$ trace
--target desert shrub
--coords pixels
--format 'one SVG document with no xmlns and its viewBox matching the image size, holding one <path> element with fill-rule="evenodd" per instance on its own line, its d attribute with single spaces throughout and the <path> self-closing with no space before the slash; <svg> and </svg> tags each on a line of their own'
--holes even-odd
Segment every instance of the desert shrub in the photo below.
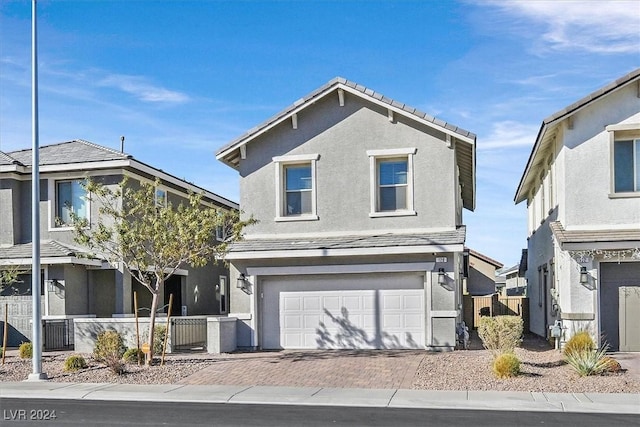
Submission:
<svg viewBox="0 0 640 427">
<path fill-rule="evenodd" d="M 154 332 L 153 347 L 153 351 L 154 355 L 161 355 L 163 348 L 163 343 L 165 336 L 167 332 L 167 327 L 163 324 L 155 325 Z M 143 333 L 143 342 L 148 343 L 148 332 Z"/>
<path fill-rule="evenodd" d="M 123 356 L 124 361 L 128 363 L 137 363 L 139 359 L 140 360 L 143 361 L 144 359 L 144 354 L 141 349 L 137 348 L 130 348 L 125 351 L 125 352 Z"/>
<path fill-rule="evenodd" d="M 565 351 L 565 361 L 581 376 L 599 375 L 607 371 L 611 363 L 606 356 L 606 352 L 609 346 L 606 346 L 597 350 L 590 350 L 586 349 L 573 351 L 566 353 Z"/>
<path fill-rule="evenodd" d="M 161 354 L 163 350 L 163 346 L 165 337 L 167 332 L 167 328 L 166 325 L 157 325 L 154 329 L 153 350 L 155 354 Z"/>
<path fill-rule="evenodd" d="M 520 361 L 517 356 L 513 353 L 503 353 L 496 358 L 493 363 L 493 371 L 497 378 L 508 378 L 513 377 L 519 374 L 520 370 Z"/>
<path fill-rule="evenodd" d="M 613 358 L 609 356 L 605 356 L 603 361 L 606 365 L 605 373 L 606 372 L 612 373 L 616 373 L 621 372 L 622 368 L 619 362 Z"/>
<path fill-rule="evenodd" d="M 25 359 L 32 358 L 33 350 L 33 346 L 31 342 L 22 342 L 19 347 L 19 354 L 20 358 Z"/>
<path fill-rule="evenodd" d="M 498 316 L 496 317 L 481 317 L 478 327 L 478 334 L 482 341 L 485 348 L 490 351 L 494 359 L 504 353 L 513 353 L 514 349 L 520 344 L 523 331 L 523 319 L 517 316 Z"/>
<path fill-rule="evenodd" d="M 595 344 L 591 336 L 588 331 L 583 330 L 576 333 L 567 341 L 564 347 L 563 351 L 565 356 L 566 356 L 572 353 L 577 353 L 585 351 L 590 352 L 594 351 L 596 349 Z"/>
<path fill-rule="evenodd" d="M 126 350 L 122 337 L 117 331 L 105 331 L 98 335 L 94 349 L 94 356 L 96 360 L 105 364 L 116 374 L 120 374 L 124 372 L 124 364 L 122 358 Z"/>
<path fill-rule="evenodd" d="M 87 364 L 83 356 L 79 355 L 72 355 L 67 357 L 64 363 L 64 371 L 76 371 L 80 369 L 84 369 L 87 368 Z"/>
</svg>

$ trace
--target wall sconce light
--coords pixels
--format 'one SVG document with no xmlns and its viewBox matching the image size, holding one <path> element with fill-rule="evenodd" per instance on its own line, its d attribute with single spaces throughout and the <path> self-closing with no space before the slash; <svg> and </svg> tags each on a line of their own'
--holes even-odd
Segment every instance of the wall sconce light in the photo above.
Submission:
<svg viewBox="0 0 640 427">
<path fill-rule="evenodd" d="M 241 273 L 237 279 L 237 288 L 242 289 L 246 288 L 246 275 L 245 277 L 244 273 Z"/>
<path fill-rule="evenodd" d="M 580 271 L 580 283 L 584 285 L 588 284 L 589 280 L 587 269 L 585 266 L 581 266 Z"/>
<path fill-rule="evenodd" d="M 438 284 L 441 285 L 445 285 L 446 283 L 446 277 L 444 268 L 439 268 L 438 273 Z"/>
</svg>

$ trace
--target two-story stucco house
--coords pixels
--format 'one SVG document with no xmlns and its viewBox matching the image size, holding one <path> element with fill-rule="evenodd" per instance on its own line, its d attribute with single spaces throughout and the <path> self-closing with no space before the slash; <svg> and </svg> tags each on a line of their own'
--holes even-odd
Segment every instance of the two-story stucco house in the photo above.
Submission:
<svg viewBox="0 0 640 427">
<path fill-rule="evenodd" d="M 447 350 L 455 347 L 455 324 L 461 320 L 461 277 L 465 237 L 462 210 L 475 207 L 475 135 L 343 78 L 336 78 L 219 150 L 216 157 L 240 173 L 240 206 L 245 215 L 253 215 L 259 222 L 246 230 L 245 240 L 234 244 L 228 255 L 232 276 L 231 311 L 240 321 L 238 328 L 238 346 L 269 349 L 290 348 L 422 348 Z"/>
<path fill-rule="evenodd" d="M 565 341 L 577 330 L 586 329 L 601 343 L 606 340 L 612 350 L 640 351 L 640 69 L 637 69 L 545 119 L 542 124 L 515 196 L 515 203 L 527 201 L 529 237 L 528 241 L 527 278 L 532 332 L 549 337 L 549 329 L 557 320 L 562 322 Z"/>
<path fill-rule="evenodd" d="M 82 140 L 75 140 L 40 147 L 40 215 L 42 298 L 44 319 L 59 318 L 129 316 L 134 312 L 133 293 L 137 291 L 139 308 L 150 307 L 151 294 L 124 269 L 88 256 L 85 250 L 74 242 L 70 218 L 71 211 L 88 219 L 94 226 L 99 207 L 98 203 L 89 201 L 81 184 L 84 179 L 90 178 L 106 185 L 116 185 L 127 175 L 132 186 L 135 182 L 160 180 L 161 184 L 157 189 L 158 203 L 171 202 L 175 205 L 185 198 L 189 191 L 203 193 L 205 203 L 225 210 L 238 209 L 237 204 L 137 160 L 130 155 Z M 0 268 L 14 267 L 28 271 L 31 266 L 31 195 L 32 149 L 0 153 Z M 167 303 L 170 293 L 174 295 L 173 315 L 179 315 L 185 312 L 189 315 L 226 313 L 228 305 L 228 267 L 212 264 L 198 269 L 186 267 L 168 280 L 161 291 Z M 9 303 L 12 345 L 17 345 L 31 337 L 31 275 L 22 274 L 20 281 L 2 290 L 0 301 Z M 141 316 L 149 315 L 148 309 L 139 311 Z"/>
</svg>

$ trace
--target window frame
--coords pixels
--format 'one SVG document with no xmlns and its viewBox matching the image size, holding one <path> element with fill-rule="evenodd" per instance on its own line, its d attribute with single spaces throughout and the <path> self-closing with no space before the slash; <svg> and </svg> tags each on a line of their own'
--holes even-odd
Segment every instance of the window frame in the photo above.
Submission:
<svg viewBox="0 0 640 427">
<path fill-rule="evenodd" d="M 624 191 L 616 192 L 616 187 L 615 176 L 616 172 L 615 157 L 615 148 L 616 142 L 631 141 L 634 153 L 640 150 L 640 126 L 635 123 L 623 123 L 619 124 L 609 125 L 604 128 L 609 132 L 610 148 L 610 187 L 609 198 L 640 198 L 640 159 L 637 163 L 634 157 L 634 191 Z M 638 143 L 638 148 L 635 147 Z"/>
<path fill-rule="evenodd" d="M 49 194 L 53 194 L 53 198 L 49 197 L 52 205 L 50 219 L 51 217 L 50 231 L 61 231 L 73 229 L 73 225 L 68 223 L 61 223 L 58 226 L 58 219 L 62 219 L 59 215 L 59 185 L 63 183 L 71 183 L 78 182 L 81 186 L 84 178 L 67 178 L 63 179 L 54 179 L 49 181 L 52 188 L 49 189 Z M 83 197 L 84 201 L 86 214 L 84 218 L 90 223 L 91 219 L 91 203 L 86 190 Z"/>
<path fill-rule="evenodd" d="M 294 221 L 301 221 L 318 220 L 317 209 L 317 188 L 316 165 L 319 158 L 319 154 L 303 154 L 299 155 L 289 155 L 272 157 L 275 167 L 275 180 L 276 192 L 275 203 L 276 211 L 275 222 Z M 309 165 L 311 174 L 311 212 L 293 215 L 286 214 L 286 175 L 285 171 L 287 167 L 296 165 Z"/>
<path fill-rule="evenodd" d="M 386 149 L 376 150 L 367 150 L 367 156 L 369 157 L 370 181 L 370 209 L 369 216 L 373 218 L 378 217 L 409 216 L 413 216 L 417 215 L 414 205 L 414 175 L 413 158 L 417 151 L 414 146 L 409 148 Z M 393 159 L 406 159 L 407 163 L 406 196 L 406 208 L 402 209 L 383 211 L 378 208 L 380 203 L 379 166 L 379 160 L 391 160 Z"/>
<path fill-rule="evenodd" d="M 156 207 L 165 208 L 168 206 L 168 190 L 160 186 L 155 187 L 154 196 L 154 202 Z M 164 193 L 164 197 L 162 202 L 159 201 L 159 194 L 157 193 Z"/>
</svg>

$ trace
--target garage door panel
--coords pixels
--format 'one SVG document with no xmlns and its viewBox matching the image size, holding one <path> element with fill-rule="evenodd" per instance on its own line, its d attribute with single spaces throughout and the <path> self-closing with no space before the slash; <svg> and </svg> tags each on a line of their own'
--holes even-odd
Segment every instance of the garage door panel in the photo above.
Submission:
<svg viewBox="0 0 640 427">
<path fill-rule="evenodd" d="M 263 282 L 265 295 L 265 325 L 277 328 L 277 335 L 272 331 L 263 332 L 265 338 L 263 342 L 263 348 L 424 348 L 424 327 L 425 323 L 423 277 L 417 274 L 349 275 L 327 278 L 311 277 L 270 279 Z"/>
<path fill-rule="evenodd" d="M 303 300 L 304 304 L 303 306 L 305 310 L 315 310 L 315 311 L 319 310 L 322 306 L 322 304 L 321 297 L 308 297 Z"/>
<path fill-rule="evenodd" d="M 284 310 L 289 311 L 300 310 L 302 306 L 302 299 L 301 295 L 293 295 L 289 296 L 284 296 L 283 299 L 283 306 Z"/>
<path fill-rule="evenodd" d="M 401 309 L 403 296 L 399 295 L 384 295 L 383 300 L 383 308 L 386 310 L 397 310 Z"/>
</svg>

